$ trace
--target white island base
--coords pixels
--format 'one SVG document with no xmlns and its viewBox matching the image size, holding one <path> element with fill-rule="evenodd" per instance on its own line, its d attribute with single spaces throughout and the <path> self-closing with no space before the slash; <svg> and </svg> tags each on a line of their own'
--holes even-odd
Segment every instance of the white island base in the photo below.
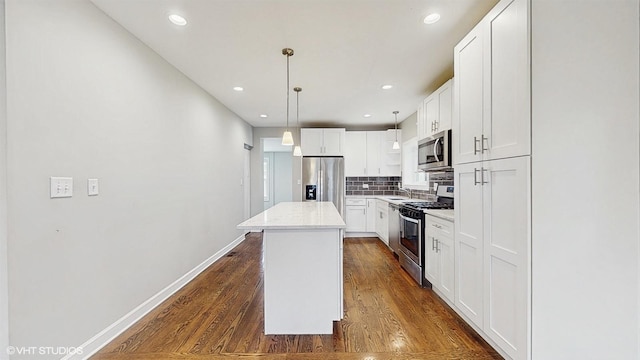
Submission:
<svg viewBox="0 0 640 360">
<path fill-rule="evenodd" d="M 264 309 L 265 335 L 286 334 L 333 334 L 333 321 L 341 320 L 343 316 L 343 231 L 346 226 L 332 203 L 322 202 L 303 203 L 281 203 L 239 225 L 241 229 L 263 229 Z"/>
<path fill-rule="evenodd" d="M 333 321 L 340 320 L 343 314 L 342 297 L 342 241 L 339 229 L 318 229 L 314 230 L 265 230 L 263 238 L 264 270 L 264 308 L 265 334 L 333 334 Z"/>
</svg>

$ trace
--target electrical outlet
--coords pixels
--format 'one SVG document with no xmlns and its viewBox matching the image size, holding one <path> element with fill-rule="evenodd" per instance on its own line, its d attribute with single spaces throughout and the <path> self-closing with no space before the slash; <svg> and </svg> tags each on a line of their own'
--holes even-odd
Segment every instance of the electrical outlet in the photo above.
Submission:
<svg viewBox="0 0 640 360">
<path fill-rule="evenodd" d="M 438 185 L 439 184 L 434 182 L 433 185 L 433 190 L 436 191 L 437 191 Z"/>
<path fill-rule="evenodd" d="M 368 184 L 364 184 L 362 185 L 363 189 L 369 189 L 369 185 Z"/>
<path fill-rule="evenodd" d="M 73 179 L 70 177 L 50 177 L 50 198 L 59 198 L 72 197 L 73 193 Z"/>
</svg>

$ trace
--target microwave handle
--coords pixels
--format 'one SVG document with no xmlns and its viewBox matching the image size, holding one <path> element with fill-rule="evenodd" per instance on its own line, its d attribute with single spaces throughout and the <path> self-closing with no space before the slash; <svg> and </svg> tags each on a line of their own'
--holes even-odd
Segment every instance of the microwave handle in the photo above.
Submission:
<svg viewBox="0 0 640 360">
<path fill-rule="evenodd" d="M 433 146 L 434 146 L 433 151 L 435 159 L 436 157 L 436 162 L 440 162 L 441 161 L 438 157 L 438 150 L 437 152 L 438 147 L 438 143 L 440 140 L 440 138 L 437 138 Z"/>
</svg>

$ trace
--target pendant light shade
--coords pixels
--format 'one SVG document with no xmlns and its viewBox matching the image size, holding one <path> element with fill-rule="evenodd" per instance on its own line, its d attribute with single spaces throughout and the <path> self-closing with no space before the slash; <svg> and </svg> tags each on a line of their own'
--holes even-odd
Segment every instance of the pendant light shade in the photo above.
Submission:
<svg viewBox="0 0 640 360">
<path fill-rule="evenodd" d="M 302 90 L 302 88 L 300 87 L 294 87 L 294 89 L 293 89 L 296 93 L 296 126 L 298 130 L 298 135 L 300 135 L 299 128 L 299 94 Z M 293 156 L 299 157 L 302 156 L 302 153 L 300 145 L 296 145 L 293 152 Z"/>
<path fill-rule="evenodd" d="M 397 114 L 400 112 L 398 111 L 393 111 L 393 113 L 395 117 L 395 140 L 392 146 L 392 149 L 397 150 L 401 149 L 400 148 L 397 135 Z"/>
<path fill-rule="evenodd" d="M 289 146 L 295 145 L 294 144 L 292 133 L 289 131 L 285 131 L 283 135 L 282 141 L 282 145 Z"/>
<path fill-rule="evenodd" d="M 285 55 L 287 60 L 286 65 L 286 81 L 287 85 L 286 100 L 286 128 L 282 140 L 282 145 L 286 146 L 290 146 L 294 145 L 292 134 L 289 130 L 288 126 L 289 124 L 289 93 L 290 95 L 289 86 L 289 58 L 294 55 L 294 51 L 289 48 L 282 49 L 282 54 Z"/>
</svg>

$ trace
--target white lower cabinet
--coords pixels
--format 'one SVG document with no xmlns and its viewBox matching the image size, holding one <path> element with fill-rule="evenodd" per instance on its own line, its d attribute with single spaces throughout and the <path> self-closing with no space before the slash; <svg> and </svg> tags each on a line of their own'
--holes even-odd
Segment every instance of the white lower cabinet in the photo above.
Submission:
<svg viewBox="0 0 640 360">
<path fill-rule="evenodd" d="M 383 200 L 378 200 L 374 198 L 347 197 L 345 201 L 345 214 L 346 232 L 351 233 L 378 233 L 378 227 L 383 225 L 381 221 L 378 220 L 380 217 L 377 206 L 377 202 Z M 382 233 L 384 229 L 380 229 L 380 233 Z"/>
<path fill-rule="evenodd" d="M 387 246 L 389 245 L 388 222 L 388 203 L 383 200 L 376 200 L 376 218 L 375 222 L 376 226 L 376 232 L 378 236 Z"/>
<path fill-rule="evenodd" d="M 376 231 L 376 217 L 377 213 L 376 208 L 377 200 L 372 198 L 367 198 L 366 201 L 367 215 L 366 232 L 370 232 L 375 233 Z"/>
<path fill-rule="evenodd" d="M 367 224 L 367 214 L 366 199 L 347 199 L 345 206 L 345 222 L 347 226 L 346 229 L 347 232 L 365 232 Z"/>
<path fill-rule="evenodd" d="M 455 167 L 455 246 L 456 274 L 455 307 L 471 321 L 506 354 L 513 359 L 527 359 L 528 326 L 530 317 L 530 248 L 531 240 L 529 228 L 530 210 L 530 157 L 520 157 L 459 165 Z"/>
<path fill-rule="evenodd" d="M 455 268 L 455 264 L 453 232 L 454 228 L 452 222 L 435 217 L 431 215 L 426 215 L 425 228 L 425 252 L 426 256 L 425 263 L 425 278 L 431 283 L 433 287 L 440 295 L 445 297 L 450 303 L 454 303 L 454 289 L 455 279 L 454 274 Z"/>
</svg>

